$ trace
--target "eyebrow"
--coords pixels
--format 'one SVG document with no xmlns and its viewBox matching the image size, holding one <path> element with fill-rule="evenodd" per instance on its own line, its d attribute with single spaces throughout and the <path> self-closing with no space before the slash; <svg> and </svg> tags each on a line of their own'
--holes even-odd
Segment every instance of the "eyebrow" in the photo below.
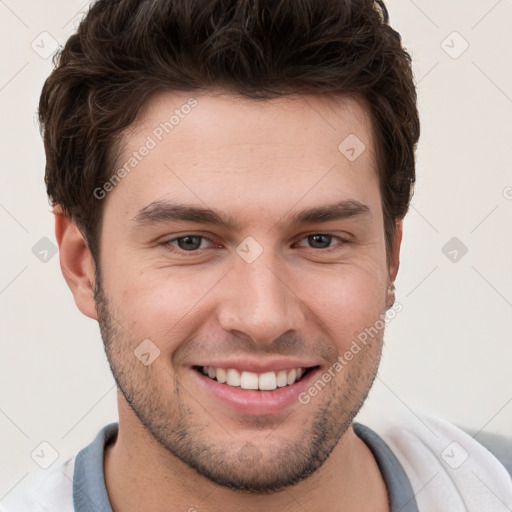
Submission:
<svg viewBox="0 0 512 512">
<path fill-rule="evenodd" d="M 151 203 L 140 210 L 132 219 L 135 223 L 142 225 L 178 221 L 186 221 L 214 225 L 223 226 L 233 231 L 241 231 L 242 225 L 236 218 L 212 209 L 182 204 L 157 201 Z M 370 220 L 372 216 L 370 208 L 366 205 L 356 200 L 344 200 L 336 203 L 308 208 L 295 213 L 278 223 L 283 227 L 289 229 L 305 224 L 325 222 L 353 218 L 361 218 L 365 220 Z"/>
</svg>

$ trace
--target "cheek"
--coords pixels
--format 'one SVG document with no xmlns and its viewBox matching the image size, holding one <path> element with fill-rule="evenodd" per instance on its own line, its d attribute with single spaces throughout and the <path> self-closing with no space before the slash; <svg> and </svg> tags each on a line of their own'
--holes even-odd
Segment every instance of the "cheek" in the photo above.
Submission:
<svg viewBox="0 0 512 512">
<path fill-rule="evenodd" d="M 123 324 L 133 337 L 142 339 L 149 338 L 156 341 L 162 349 L 164 340 L 167 345 L 170 340 L 178 339 L 182 336 L 187 335 L 193 318 L 204 306 L 206 298 L 218 282 L 222 274 L 206 270 L 202 271 L 191 267 L 151 269 L 132 269 L 128 272 L 118 266 L 110 277 L 109 297 L 116 310 L 124 320 Z"/>
<path fill-rule="evenodd" d="M 312 287 L 310 279 L 303 284 L 304 293 L 298 295 L 306 303 L 311 314 L 320 320 L 322 328 L 328 336 L 337 341 L 341 348 L 345 348 L 360 333 L 375 323 L 385 311 L 386 301 L 386 286 L 385 273 L 377 265 L 369 266 L 344 266 L 323 277 L 317 276 L 316 285 Z"/>
<path fill-rule="evenodd" d="M 114 258 L 104 262 L 103 281 L 113 311 L 133 340 L 152 339 L 163 351 L 172 352 L 178 344 L 210 321 L 223 295 L 231 296 L 233 291 L 225 290 L 229 279 L 222 283 L 228 268 L 224 265 L 210 265 L 154 266 L 145 261 L 137 261 L 134 254 L 131 258 L 118 251 Z M 385 309 L 386 287 L 385 259 L 379 258 L 374 248 L 368 248 L 365 254 L 346 264 L 325 266 L 308 263 L 285 271 L 284 282 L 294 283 L 292 289 L 308 318 L 308 327 L 318 331 L 318 335 L 334 340 L 341 350 L 356 336 L 366 328 L 374 324 Z"/>
</svg>

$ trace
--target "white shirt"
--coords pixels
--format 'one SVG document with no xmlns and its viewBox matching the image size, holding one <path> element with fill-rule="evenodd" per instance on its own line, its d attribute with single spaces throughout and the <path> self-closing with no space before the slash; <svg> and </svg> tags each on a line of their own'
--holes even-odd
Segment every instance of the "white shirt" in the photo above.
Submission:
<svg viewBox="0 0 512 512">
<path fill-rule="evenodd" d="M 437 417 L 412 413 L 408 417 L 369 427 L 357 423 L 353 424 L 354 431 L 368 446 L 374 455 L 388 490 L 391 512 L 510 512 L 512 508 L 512 478 L 505 468 L 495 456 L 463 430 Z M 105 445 L 115 440 L 118 430 L 118 423 L 113 423 L 101 429 L 94 441 L 61 466 L 35 472 L 8 494 L 0 504 L 0 512 L 112 512 L 104 480 L 103 463 Z M 512 455 L 512 437 L 508 446 Z"/>
</svg>

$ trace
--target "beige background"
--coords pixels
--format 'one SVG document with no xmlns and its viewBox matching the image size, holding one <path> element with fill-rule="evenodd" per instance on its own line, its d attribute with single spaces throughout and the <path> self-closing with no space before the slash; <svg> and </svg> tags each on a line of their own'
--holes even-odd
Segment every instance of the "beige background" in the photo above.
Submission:
<svg viewBox="0 0 512 512">
<path fill-rule="evenodd" d="M 392 22 L 412 54 L 420 101 L 422 136 L 417 155 L 418 182 L 412 208 L 406 220 L 401 269 L 397 283 L 397 298 L 405 308 L 389 326 L 380 375 L 359 420 L 368 421 L 395 408 L 436 414 L 464 426 L 512 434 L 512 168 L 511 139 L 512 101 L 512 36 L 509 28 L 512 17 L 512 0 L 476 0 L 397 0 L 388 2 Z M 0 276 L 1 346 L 0 369 L 0 499 L 37 466 L 30 454 L 45 440 L 56 450 L 60 464 L 88 443 L 102 426 L 116 419 L 116 394 L 96 324 L 79 313 L 60 273 L 57 255 L 42 263 L 31 250 L 44 236 L 55 243 L 52 221 L 43 183 L 44 153 L 35 118 L 40 87 L 51 68 L 51 59 L 39 54 L 31 47 L 32 41 L 40 54 L 51 48 L 51 37 L 63 44 L 79 18 L 79 11 L 89 3 L 72 0 L 0 0 L 0 37 L 2 60 L 0 75 L 0 125 L 1 129 L 0 218 L 2 241 Z M 455 264 L 441 250 L 455 236 L 469 249 Z"/>
</svg>

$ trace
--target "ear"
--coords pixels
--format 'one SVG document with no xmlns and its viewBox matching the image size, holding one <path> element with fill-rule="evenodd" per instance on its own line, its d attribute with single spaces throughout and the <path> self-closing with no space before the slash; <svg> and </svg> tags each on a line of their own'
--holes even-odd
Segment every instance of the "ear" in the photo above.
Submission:
<svg viewBox="0 0 512 512">
<path fill-rule="evenodd" d="M 393 238 L 391 251 L 389 256 L 388 265 L 389 284 L 387 300 L 387 307 L 388 309 L 392 307 L 395 301 L 395 289 L 394 282 L 398 272 L 400 261 L 400 253 L 403 231 L 403 219 L 396 220 L 394 238 Z"/>
<path fill-rule="evenodd" d="M 95 267 L 92 255 L 83 236 L 69 216 L 65 215 L 60 207 L 56 206 L 53 211 L 55 220 L 55 233 L 59 248 L 60 264 L 63 275 L 74 297 L 75 302 L 81 312 L 85 315 L 93 319 L 97 320 L 96 304 L 94 300 L 95 272 Z"/>
</svg>

